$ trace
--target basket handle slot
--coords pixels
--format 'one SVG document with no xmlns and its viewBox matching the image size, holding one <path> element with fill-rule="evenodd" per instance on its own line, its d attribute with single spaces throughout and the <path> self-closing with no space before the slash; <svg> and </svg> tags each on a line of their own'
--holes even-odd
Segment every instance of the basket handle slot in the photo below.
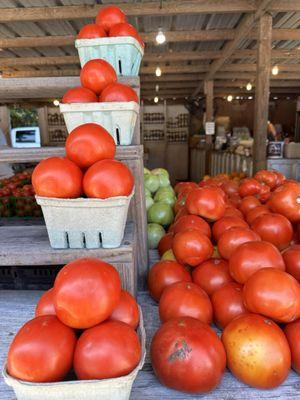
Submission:
<svg viewBox="0 0 300 400">
<path fill-rule="evenodd" d="M 84 249 L 86 246 L 86 237 L 84 231 L 82 234 L 82 240 Z"/>
<path fill-rule="evenodd" d="M 120 145 L 120 132 L 118 126 L 116 129 L 116 135 L 117 145 Z"/>
<path fill-rule="evenodd" d="M 119 58 L 118 62 L 119 72 L 120 75 L 122 75 L 122 62 Z"/>
<path fill-rule="evenodd" d="M 68 249 L 69 247 L 70 249 L 70 244 L 69 239 L 68 232 L 65 232 L 65 237 Z"/>
<path fill-rule="evenodd" d="M 102 234 L 103 233 L 99 232 L 99 239 L 100 245 L 102 248 Z"/>
</svg>

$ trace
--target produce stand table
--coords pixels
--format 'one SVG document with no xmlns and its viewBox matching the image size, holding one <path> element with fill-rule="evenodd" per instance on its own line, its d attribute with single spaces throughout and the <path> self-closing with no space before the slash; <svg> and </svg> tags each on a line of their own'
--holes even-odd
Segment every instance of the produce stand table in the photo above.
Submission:
<svg viewBox="0 0 300 400">
<path fill-rule="evenodd" d="M 279 388 L 265 391 L 253 389 L 235 379 L 227 370 L 221 383 L 217 389 L 210 393 L 203 396 L 190 395 L 168 389 L 160 384 L 155 377 L 150 364 L 149 353 L 149 344 L 154 333 L 158 328 L 160 324 L 158 316 L 158 309 L 157 305 L 149 296 L 147 292 L 139 292 L 138 297 L 138 301 L 143 310 L 147 339 L 147 357 L 143 370 L 139 373 L 132 390 L 131 400 L 195 400 L 200 398 L 210 400 L 257 400 L 261 399 L 278 400 L 291 400 L 300 399 L 300 380 L 299 375 L 291 371 L 288 378 Z M 1 316 L 0 343 L 0 366 L 4 364 L 8 347 L 14 335 L 23 323 L 33 317 L 35 304 L 43 292 L 39 291 L 0 291 L 0 310 Z M 0 384 L 0 400 L 15 400 L 14 393 L 4 382 L 1 377 Z"/>
</svg>

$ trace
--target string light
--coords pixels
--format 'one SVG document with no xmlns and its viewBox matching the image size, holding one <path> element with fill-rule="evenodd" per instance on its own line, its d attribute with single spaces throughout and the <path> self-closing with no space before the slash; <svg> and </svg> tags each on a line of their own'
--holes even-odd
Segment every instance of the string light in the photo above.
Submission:
<svg viewBox="0 0 300 400">
<path fill-rule="evenodd" d="M 54 106 L 59 106 L 60 103 L 59 100 L 55 99 L 53 102 Z"/>
<path fill-rule="evenodd" d="M 162 74 L 162 72 L 159 66 L 158 66 L 155 71 L 155 75 L 158 77 L 160 77 Z"/>
<path fill-rule="evenodd" d="M 252 84 L 249 82 L 246 86 L 247 91 L 251 91 L 252 87 Z"/>
<path fill-rule="evenodd" d="M 276 76 L 277 74 L 278 76 L 279 70 L 279 69 L 277 65 L 273 67 L 272 70 L 272 75 Z"/>
<path fill-rule="evenodd" d="M 159 86 L 160 85 L 156 84 L 155 89 L 156 92 L 160 91 L 159 90 Z"/>
<path fill-rule="evenodd" d="M 159 99 L 156 95 L 154 98 L 154 103 L 158 103 Z"/>
<path fill-rule="evenodd" d="M 230 102 L 233 100 L 233 96 L 232 95 L 228 95 L 227 97 L 227 101 Z"/>
<path fill-rule="evenodd" d="M 160 29 L 157 34 L 156 36 L 156 40 L 157 44 L 161 44 L 165 43 L 166 39 L 165 35 L 164 34 L 161 29 Z"/>
</svg>

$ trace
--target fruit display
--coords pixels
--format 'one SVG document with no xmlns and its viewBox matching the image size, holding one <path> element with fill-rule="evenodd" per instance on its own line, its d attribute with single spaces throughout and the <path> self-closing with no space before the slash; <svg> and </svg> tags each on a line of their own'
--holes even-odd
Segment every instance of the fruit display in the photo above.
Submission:
<svg viewBox="0 0 300 400">
<path fill-rule="evenodd" d="M 300 183 L 288 180 L 275 171 L 260 171 L 252 178 L 223 174 L 213 177 L 206 177 L 198 184 L 191 182 L 179 182 L 174 189 L 178 200 L 173 206 L 175 218 L 158 244 L 158 252 L 161 258 L 149 271 L 148 286 L 150 294 L 158 304 L 159 316 L 162 324 L 153 337 L 150 350 L 153 369 L 159 381 L 168 387 L 185 392 L 202 394 L 212 390 L 220 383 L 226 363 L 231 373 L 243 383 L 258 389 L 272 389 L 282 384 L 293 367 L 299 374 L 300 304 L 300 218 L 299 213 Z M 153 191 L 157 191 L 157 183 L 148 173 L 146 184 Z M 222 332 L 219 339 L 211 327 L 213 322 Z"/>
</svg>

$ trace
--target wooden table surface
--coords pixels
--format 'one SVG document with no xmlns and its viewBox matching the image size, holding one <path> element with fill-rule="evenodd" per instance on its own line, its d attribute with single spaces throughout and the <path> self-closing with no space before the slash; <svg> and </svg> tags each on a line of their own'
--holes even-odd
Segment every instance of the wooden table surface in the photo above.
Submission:
<svg viewBox="0 0 300 400">
<path fill-rule="evenodd" d="M 300 399 L 300 377 L 292 371 L 285 383 L 276 389 L 266 391 L 256 390 L 245 385 L 237 380 L 227 371 L 226 372 L 221 383 L 218 388 L 209 394 L 202 395 L 189 395 L 168 389 L 161 385 L 157 380 L 151 368 L 150 361 L 148 355 L 144 368 L 139 374 L 134 384 L 130 400 L 181 400 L 185 399 L 190 400 L 196 399 L 219 400 L 257 400 L 261 399 L 278 400 L 283 400 Z M 35 304 L 42 293 L 41 291 L 3 291 L 0 291 L 0 310 L 1 314 L 0 331 L 0 361 L 1 369 L 5 361 L 8 346 L 19 327 L 29 319 L 33 317 Z M 138 298 L 139 304 L 142 306 L 146 330 L 147 340 L 147 351 L 149 348 L 150 340 L 154 333 L 160 325 L 158 315 L 157 305 L 149 296 L 146 292 L 140 292 Z M 15 400 L 15 396 L 12 390 L 6 385 L 1 376 L 0 383 L 0 400 Z"/>
</svg>

